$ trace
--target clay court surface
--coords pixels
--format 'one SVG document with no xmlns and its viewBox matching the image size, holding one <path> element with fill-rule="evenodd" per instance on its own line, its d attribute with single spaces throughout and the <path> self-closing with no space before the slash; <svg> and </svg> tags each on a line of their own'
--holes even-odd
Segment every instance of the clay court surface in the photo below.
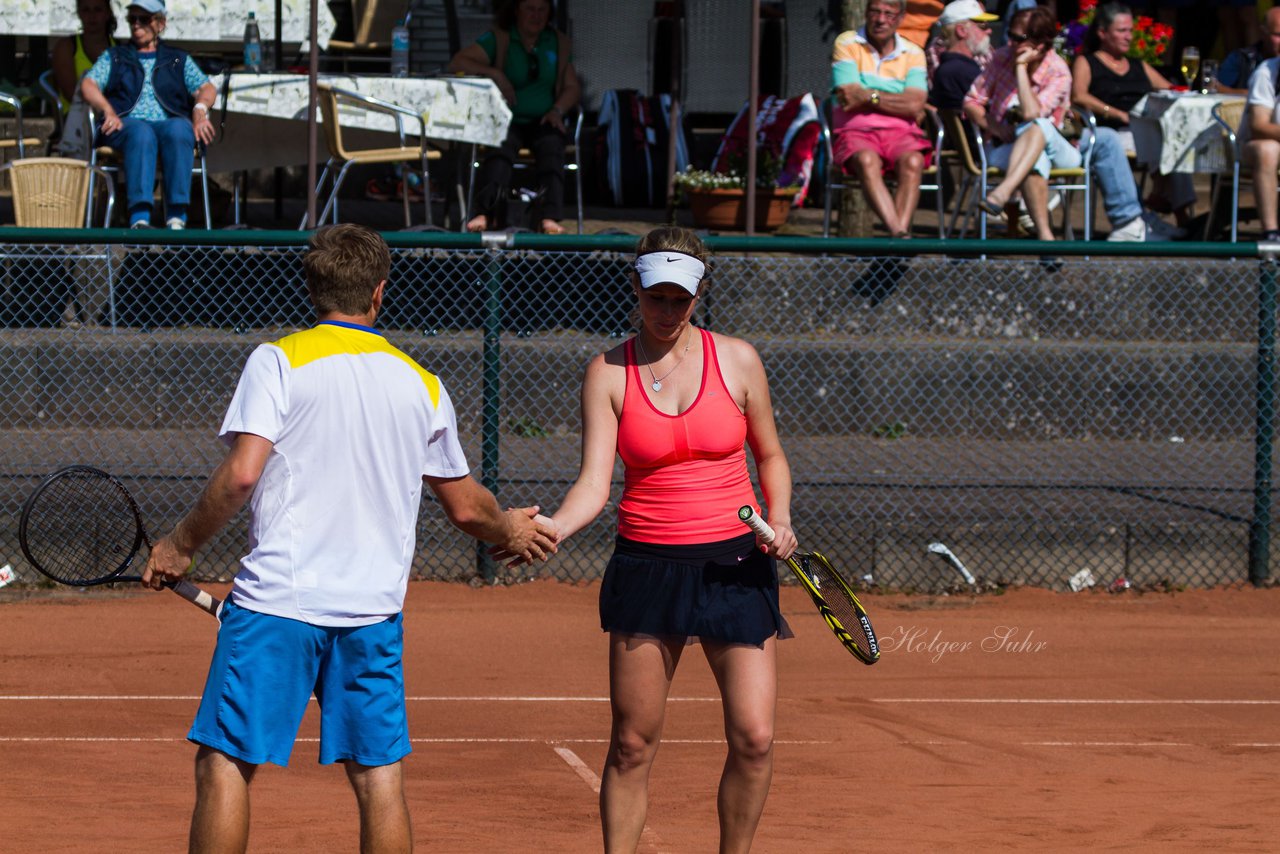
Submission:
<svg viewBox="0 0 1280 854">
<path fill-rule="evenodd" d="M 865 668 L 837 645 L 800 590 L 787 588 L 782 605 L 798 636 L 782 644 L 775 777 L 755 849 L 760 852 L 1199 851 L 1276 851 L 1280 820 L 1275 770 L 1280 760 L 1280 590 L 1226 589 L 1172 593 L 1068 594 L 1023 590 L 983 597 L 869 596 L 867 603 L 885 646 L 881 663 Z M 609 732 L 605 648 L 595 617 L 596 587 L 541 582 L 491 589 L 423 582 L 411 584 L 406 608 L 407 678 L 414 752 L 405 762 L 418 850 L 446 852 L 589 852 L 599 849 L 596 786 Z M 140 591 L 91 593 L 0 591 L 0 772 L 6 852 L 165 852 L 183 849 L 190 805 L 192 748 L 185 740 L 216 633 L 213 621 L 171 594 Z M 654 771 L 644 852 L 715 851 L 714 791 L 723 755 L 716 690 L 697 648 L 684 656 L 669 706 L 666 739 Z M 312 709 L 303 725 L 290 769 L 265 766 L 255 782 L 251 851 L 355 851 L 355 806 L 340 768 L 315 765 L 317 717 Z"/>
</svg>

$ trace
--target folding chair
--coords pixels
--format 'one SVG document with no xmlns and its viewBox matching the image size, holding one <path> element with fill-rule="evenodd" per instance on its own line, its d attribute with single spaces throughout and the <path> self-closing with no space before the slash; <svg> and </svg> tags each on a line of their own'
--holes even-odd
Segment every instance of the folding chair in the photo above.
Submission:
<svg viewBox="0 0 1280 854">
<path fill-rule="evenodd" d="M 968 203 L 962 234 L 966 232 L 973 211 L 978 211 L 980 240 L 987 240 L 987 213 L 978 207 L 978 199 L 986 197 L 989 178 L 998 178 L 1004 174 L 1002 170 L 989 166 L 981 133 L 977 128 L 964 122 L 957 111 L 941 111 L 946 129 L 965 172 L 976 181 L 978 195 L 972 196 Z M 1084 197 L 1084 241 L 1090 240 L 1092 235 L 1092 179 L 1091 170 L 1092 150 L 1086 150 L 1081 167 L 1066 169 L 1050 169 L 1048 181 L 1050 189 L 1064 192 L 1063 201 L 1063 228 L 1065 239 L 1074 240 L 1074 231 L 1071 215 L 1070 192 L 1081 192 Z M 975 161 L 965 127 L 971 128 L 979 159 Z M 1086 119 L 1080 118 L 1086 134 L 1090 133 Z"/>
<path fill-rule="evenodd" d="M 24 130 L 23 119 L 23 111 L 21 99 L 9 93 L 0 91 L 0 103 L 6 104 L 14 111 L 16 120 L 16 137 L 0 139 L 0 149 L 16 149 L 19 158 L 25 158 L 27 146 L 39 147 L 45 141 L 37 137 L 27 137 Z"/>
<path fill-rule="evenodd" d="M 1230 100 L 1215 104 L 1212 109 L 1212 117 L 1222 131 L 1228 152 L 1231 156 L 1231 179 L 1232 193 L 1230 210 L 1231 214 L 1230 241 L 1234 243 L 1238 241 L 1239 201 L 1243 153 L 1238 134 L 1243 119 L 1246 104 L 1245 100 Z M 1222 176 L 1214 175 L 1209 214 L 1206 220 L 1203 239 L 1208 241 L 1212 221 L 1218 205 Z"/>
<path fill-rule="evenodd" d="M 584 227 L 584 209 L 581 160 L 581 135 L 584 118 L 584 111 L 580 107 L 575 109 L 577 114 L 573 122 L 572 140 L 565 148 L 566 157 L 565 170 L 574 174 L 577 214 L 577 233 L 582 235 Z M 474 207 L 476 172 L 480 164 L 479 146 L 473 145 L 472 149 L 468 191 L 466 195 L 466 209 L 462 214 L 463 229 L 465 230 L 468 214 Z M 513 163 L 513 170 L 522 170 L 531 171 L 535 164 L 532 151 L 527 148 L 520 148 L 517 154 L 517 159 Z M 519 189 L 514 192 L 519 193 L 526 202 L 531 201 L 536 194 L 527 189 Z"/>
<path fill-rule="evenodd" d="M 205 145 L 197 141 L 195 148 L 195 158 L 191 175 L 199 175 L 201 184 L 205 229 L 212 229 L 211 210 Z M 123 177 L 123 166 L 119 152 L 107 145 L 91 146 L 89 164 L 102 172 L 109 173 L 119 177 Z M 89 124 L 96 136 L 98 125 L 94 111 L 89 111 Z M 97 173 L 90 173 L 90 195 L 92 196 Z"/>
<path fill-rule="evenodd" d="M 831 98 L 825 98 L 819 110 L 821 129 L 821 138 L 826 166 L 826 173 L 823 177 L 824 202 L 823 237 L 830 237 L 833 191 L 839 192 L 857 185 L 857 177 L 843 173 L 843 164 L 835 163 L 830 122 Z M 946 239 L 945 215 L 942 185 L 942 166 L 945 158 L 951 157 L 953 153 L 944 149 L 944 131 L 936 112 L 931 108 L 925 108 L 924 127 L 933 140 L 934 155 L 932 164 L 923 171 L 920 192 L 931 191 L 935 192 L 939 239 Z"/>
<path fill-rule="evenodd" d="M 441 151 L 428 148 L 424 117 L 413 110 L 363 94 L 338 88 L 322 80 L 317 86 L 317 94 L 321 111 L 322 127 L 329 156 L 316 186 L 317 198 L 332 174 L 332 188 L 317 221 L 323 223 L 332 208 L 334 222 L 338 222 L 338 193 L 351 166 L 370 164 L 419 164 L 423 174 L 423 200 L 426 226 L 432 224 L 428 161 L 441 159 Z M 360 109 L 387 114 L 394 118 L 400 146 L 391 148 L 367 149 L 348 149 L 343 138 L 340 110 L 340 100 Z M 406 141 L 404 122 L 406 116 L 418 122 L 418 143 L 410 146 Z M 406 229 L 411 226 L 407 181 L 401 181 Z M 299 229 L 307 227 L 305 215 Z"/>
</svg>

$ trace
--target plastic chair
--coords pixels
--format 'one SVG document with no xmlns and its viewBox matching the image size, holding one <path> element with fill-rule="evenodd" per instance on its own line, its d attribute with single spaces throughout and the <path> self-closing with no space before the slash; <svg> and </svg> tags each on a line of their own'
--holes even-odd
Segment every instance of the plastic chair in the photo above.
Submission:
<svg viewBox="0 0 1280 854">
<path fill-rule="evenodd" d="M 330 156 L 316 185 L 317 198 L 332 174 L 332 188 L 317 222 L 324 222 L 332 208 L 334 222 L 338 222 L 338 194 L 349 169 L 355 165 L 378 164 L 419 164 L 423 174 L 423 200 L 426 226 L 432 223 L 428 161 L 441 159 L 441 151 L 428 148 L 424 117 L 410 109 L 366 95 L 338 88 L 322 80 L 317 87 L 317 95 L 321 112 L 324 137 Z M 340 115 L 340 101 L 349 103 L 361 109 L 388 114 L 394 118 L 400 145 L 392 148 L 366 149 L 348 149 L 344 143 Z M 418 122 L 418 143 L 410 146 L 406 141 L 404 122 L 406 116 Z M 407 181 L 401 181 L 406 229 L 411 226 Z M 298 228 L 306 228 L 306 217 Z"/>
<path fill-rule="evenodd" d="M 823 177 L 824 193 L 823 237 L 830 236 L 833 191 L 838 192 L 857 185 L 857 177 L 844 173 L 842 164 L 835 163 L 830 122 L 831 98 L 823 99 L 819 113 L 821 128 L 821 142 L 825 157 L 826 173 Z M 944 158 L 954 157 L 954 152 L 944 150 L 944 130 L 934 108 L 926 107 L 924 119 L 925 130 L 934 140 L 934 155 L 932 164 L 922 172 L 921 192 L 931 191 L 935 193 L 939 239 L 946 239 L 945 214 L 941 177 Z"/>
<path fill-rule="evenodd" d="M 1243 120 L 1246 102 L 1242 99 L 1219 102 L 1212 109 L 1212 117 L 1222 130 L 1231 158 L 1231 180 L 1232 194 L 1230 210 L 1231 214 L 1230 241 L 1234 243 L 1238 241 L 1239 200 L 1243 154 L 1238 136 L 1238 131 Z M 1205 230 L 1202 239 L 1208 240 L 1213 215 L 1217 208 L 1222 180 L 1215 175 L 1210 204 L 1209 215 L 1206 219 Z"/>
</svg>

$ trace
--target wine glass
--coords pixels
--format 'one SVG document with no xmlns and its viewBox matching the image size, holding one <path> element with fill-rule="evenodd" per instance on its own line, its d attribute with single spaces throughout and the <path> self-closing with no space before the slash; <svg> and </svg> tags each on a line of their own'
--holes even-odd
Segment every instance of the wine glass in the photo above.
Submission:
<svg viewBox="0 0 1280 854">
<path fill-rule="evenodd" d="M 1188 88 L 1194 88 L 1198 77 L 1200 66 L 1200 55 L 1197 47 L 1189 46 L 1184 48 L 1182 52 L 1180 69 Z"/>
<path fill-rule="evenodd" d="M 1205 59 L 1202 64 L 1203 81 L 1203 85 L 1200 91 L 1204 94 L 1209 94 L 1215 92 L 1217 88 L 1218 61 L 1213 59 Z"/>
</svg>

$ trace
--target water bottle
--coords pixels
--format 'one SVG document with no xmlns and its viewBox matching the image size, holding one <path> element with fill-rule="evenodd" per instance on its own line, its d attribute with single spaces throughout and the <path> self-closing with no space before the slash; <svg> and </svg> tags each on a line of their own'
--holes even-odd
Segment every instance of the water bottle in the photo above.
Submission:
<svg viewBox="0 0 1280 854">
<path fill-rule="evenodd" d="M 409 31 L 403 19 L 393 28 L 391 40 L 391 54 L 390 69 L 392 77 L 408 77 L 408 63 L 410 40 Z"/>
<path fill-rule="evenodd" d="M 245 70 L 251 73 L 260 73 L 262 69 L 262 48 L 259 29 L 254 12 L 250 10 L 245 28 L 243 55 Z"/>
</svg>

